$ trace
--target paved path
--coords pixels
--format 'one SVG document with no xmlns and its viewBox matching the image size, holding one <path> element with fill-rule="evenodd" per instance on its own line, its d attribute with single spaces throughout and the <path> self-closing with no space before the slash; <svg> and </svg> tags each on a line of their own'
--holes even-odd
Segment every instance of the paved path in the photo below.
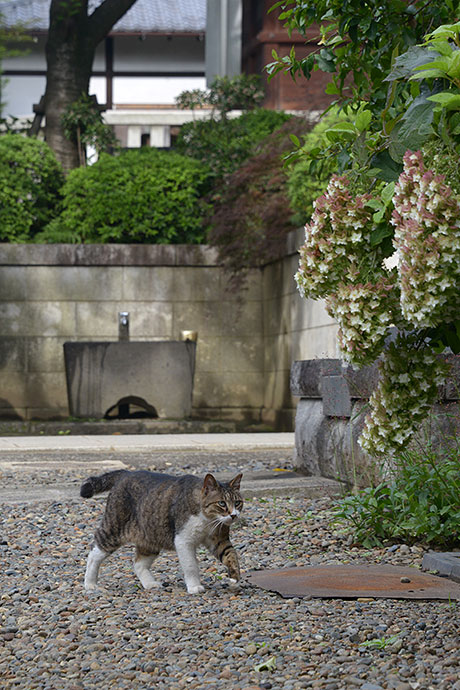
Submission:
<svg viewBox="0 0 460 690">
<path fill-rule="evenodd" d="M 284 433 L 233 433 L 185 434 L 93 435 L 79 436 L 67 435 L 45 436 L 8 436 L 0 437 L 0 451 L 5 450 L 10 451 L 15 450 L 30 451 L 53 450 L 120 451 L 127 452 L 131 451 L 184 450 L 252 450 L 275 449 L 294 449 L 294 433 L 289 431 Z"/>
<path fill-rule="evenodd" d="M 0 437 L 0 473 L 4 479 L 0 486 L 0 502 L 27 502 L 41 500 L 61 501 L 78 499 L 78 477 L 119 468 L 144 468 L 154 464 L 157 470 L 176 471 L 203 472 L 205 467 L 216 468 L 217 477 L 224 479 L 233 472 L 233 467 L 245 468 L 242 486 L 244 495 L 248 498 L 255 496 L 302 496 L 310 498 L 336 494 L 342 488 L 338 482 L 318 477 L 306 477 L 293 470 L 294 433 L 238 434 L 190 434 L 51 436 Z M 283 467 L 279 467 L 280 459 L 285 461 Z"/>
</svg>

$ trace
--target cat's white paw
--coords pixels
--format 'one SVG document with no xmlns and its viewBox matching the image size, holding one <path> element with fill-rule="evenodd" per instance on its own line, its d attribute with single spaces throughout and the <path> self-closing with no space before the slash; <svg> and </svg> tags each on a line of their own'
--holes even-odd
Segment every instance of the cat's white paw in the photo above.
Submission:
<svg viewBox="0 0 460 690">
<path fill-rule="evenodd" d="M 241 586 L 240 581 L 237 580 L 233 578 L 228 578 L 229 583 L 229 587 L 233 590 L 240 590 L 241 588 Z"/>
<path fill-rule="evenodd" d="M 99 589 L 96 583 L 85 583 L 84 588 L 86 592 L 95 592 Z"/>
<path fill-rule="evenodd" d="M 142 582 L 143 587 L 147 590 L 152 589 L 156 589 L 162 587 L 161 582 L 152 579 L 146 582 Z"/>
<path fill-rule="evenodd" d="M 189 594 L 199 594 L 204 592 L 205 590 L 204 586 L 197 584 L 199 585 L 187 586 L 187 590 Z"/>
</svg>

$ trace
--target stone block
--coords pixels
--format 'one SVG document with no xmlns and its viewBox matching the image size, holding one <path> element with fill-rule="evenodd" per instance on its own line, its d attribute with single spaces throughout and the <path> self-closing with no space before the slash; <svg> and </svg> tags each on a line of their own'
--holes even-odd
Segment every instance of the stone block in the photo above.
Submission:
<svg viewBox="0 0 460 690">
<path fill-rule="evenodd" d="M 122 398 L 129 396 L 141 398 L 156 409 L 159 417 L 168 418 L 182 418 L 190 416 L 191 412 L 196 343 L 172 341 L 160 342 L 69 342 L 64 344 L 67 385 L 70 413 L 77 417 L 101 417 Z"/>
<path fill-rule="evenodd" d="M 300 471 L 310 476 L 320 476 L 332 479 L 344 481 L 352 485 L 366 486 L 376 478 L 376 469 L 368 455 L 363 451 L 357 442 L 363 423 L 362 407 L 357 404 L 352 406 L 351 420 L 346 418 L 328 417 L 323 414 L 322 404 L 321 400 L 301 399 L 297 407 L 295 423 L 295 444 L 294 463 Z"/>
<path fill-rule="evenodd" d="M 327 416 L 344 417 L 349 417 L 351 412 L 351 400 L 348 385 L 344 377 L 340 375 L 336 376 L 322 376 L 321 383 L 323 407 L 323 414 Z"/>
<path fill-rule="evenodd" d="M 174 296 L 174 272 L 171 267 L 165 266 L 152 267 L 144 266 L 128 266 L 123 269 L 122 299 L 129 301 L 172 301 Z"/>
<path fill-rule="evenodd" d="M 264 321 L 262 304 L 259 300 L 249 301 L 245 301 L 235 304 L 235 302 L 225 300 L 220 303 L 215 305 L 215 309 L 219 310 L 220 314 L 220 332 L 223 337 L 239 337 L 259 335 L 263 333 L 263 327 Z"/>
<path fill-rule="evenodd" d="M 263 309 L 264 317 L 264 332 L 265 336 L 275 336 L 291 332 L 291 301 L 289 297 L 284 296 L 264 301 Z"/>
<path fill-rule="evenodd" d="M 27 403 L 27 408 L 49 408 L 53 410 L 67 408 L 66 382 L 64 370 L 61 372 L 38 372 L 28 374 L 25 384 L 25 396 Z"/>
<path fill-rule="evenodd" d="M 175 293 L 182 301 L 201 302 L 216 302 L 221 300 L 221 287 L 220 285 L 221 271 L 218 267 L 192 267 L 182 267 L 181 270 L 174 272 L 174 289 Z"/>
<path fill-rule="evenodd" d="M 0 339 L 0 370 L 11 372 L 22 372 L 26 371 L 27 365 L 27 338 L 11 337 L 6 336 L 1 338 Z"/>
<path fill-rule="evenodd" d="M 39 373 L 64 372 L 63 344 L 67 338 L 62 337 L 30 337 L 26 339 L 27 365 L 27 371 L 30 373 Z"/>
<path fill-rule="evenodd" d="M 197 303 L 180 301 L 174 301 L 172 332 L 175 337 L 179 337 L 182 330 L 190 330 L 198 332 L 198 341 L 205 336 L 211 336 L 218 337 L 222 335 L 221 326 L 221 312 L 219 308 L 219 304 L 215 302 L 201 302 Z"/>
<path fill-rule="evenodd" d="M 251 337 L 225 338 L 220 339 L 220 358 L 226 372 L 252 372 L 263 373 L 264 369 L 264 356 L 263 339 L 260 334 L 255 334 Z"/>
<path fill-rule="evenodd" d="M 314 327 L 305 330 L 291 331 L 292 335 L 292 361 L 297 360 L 307 360 L 321 358 L 338 358 L 339 355 L 337 341 L 338 326 L 334 324 L 329 326 L 324 326 Z"/>
<path fill-rule="evenodd" d="M 26 298 L 26 289 L 25 270 L 23 267 L 11 266 L 2 266 L 0 273 L 0 292 L 3 302 L 11 302 L 24 301 Z"/>
<path fill-rule="evenodd" d="M 308 360 L 294 361 L 291 367 L 290 381 L 291 391 L 295 396 L 300 396 L 306 398 L 320 398 L 322 395 L 321 381 L 323 376 L 335 376 L 341 374 L 341 360 L 337 359 L 312 359 Z"/>
<path fill-rule="evenodd" d="M 40 300 L 54 302 L 58 296 L 59 301 L 116 301 L 122 299 L 122 267 L 93 267 L 57 266 L 37 266 L 26 270 L 25 275 L 27 298 L 34 301 Z"/>
</svg>

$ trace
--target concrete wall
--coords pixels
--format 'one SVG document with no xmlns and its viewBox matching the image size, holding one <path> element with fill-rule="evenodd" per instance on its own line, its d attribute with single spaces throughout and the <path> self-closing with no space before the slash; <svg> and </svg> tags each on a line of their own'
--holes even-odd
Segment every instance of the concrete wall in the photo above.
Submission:
<svg viewBox="0 0 460 690">
<path fill-rule="evenodd" d="M 130 312 L 130 340 L 177 340 L 182 330 L 198 331 L 198 340 L 193 405 L 193 417 L 267 423 L 282 429 L 293 429 L 296 400 L 290 393 L 289 374 L 293 360 L 336 356 L 336 327 L 319 304 L 302 300 L 297 294 L 293 278 L 297 265 L 296 247 L 303 236 L 299 231 L 289 238 L 285 257 L 265 267 L 250 272 L 246 289 L 239 295 L 226 291 L 227 279 L 210 248 L 203 246 L 93 245 L 0 245 L 0 417 L 31 419 L 66 418 L 68 410 L 62 343 L 69 341 L 118 340 L 118 311 Z"/>
</svg>

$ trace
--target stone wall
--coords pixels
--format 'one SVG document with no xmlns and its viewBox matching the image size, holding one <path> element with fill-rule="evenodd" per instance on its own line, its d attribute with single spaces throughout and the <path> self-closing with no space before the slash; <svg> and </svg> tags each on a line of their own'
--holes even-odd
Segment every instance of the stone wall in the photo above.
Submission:
<svg viewBox="0 0 460 690">
<path fill-rule="evenodd" d="M 227 280 L 223 270 L 217 265 L 214 251 L 207 246 L 123 245 L 0 245 L 0 417 L 28 419 L 65 418 L 69 415 L 62 344 L 68 341 L 114 341 L 118 339 L 118 311 L 128 311 L 130 315 L 130 340 L 178 340 L 182 330 L 198 331 L 192 416 L 197 418 L 234 420 L 248 423 L 263 422 L 281 429 L 293 429 L 296 401 L 289 388 L 289 372 L 293 360 L 336 356 L 336 327 L 319 303 L 302 300 L 297 293 L 293 278 L 297 265 L 296 249 L 304 234 L 299 230 L 288 238 L 285 257 L 249 274 L 246 289 L 239 295 L 226 291 Z"/>
<path fill-rule="evenodd" d="M 310 476 L 319 476 L 345 481 L 353 485 L 364 486 L 381 476 L 382 464 L 365 453 L 361 448 L 358 441 L 368 409 L 368 400 L 378 380 L 378 365 L 355 370 L 338 359 L 316 359 L 293 362 L 291 370 L 291 393 L 299 398 L 295 423 L 295 464 L 300 471 Z M 450 375 L 445 385 L 441 386 L 438 393 L 438 401 L 412 440 L 409 446 L 421 452 L 429 444 L 445 447 L 456 443 L 460 432 L 460 356 L 451 355 L 447 358 L 451 366 Z"/>
</svg>

